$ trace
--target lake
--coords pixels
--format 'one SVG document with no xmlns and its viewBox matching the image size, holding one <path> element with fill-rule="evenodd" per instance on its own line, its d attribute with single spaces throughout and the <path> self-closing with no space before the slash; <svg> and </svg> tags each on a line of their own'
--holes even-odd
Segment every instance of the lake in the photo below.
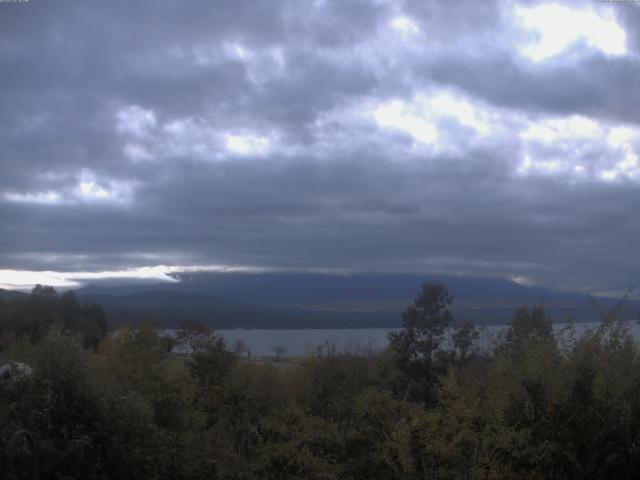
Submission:
<svg viewBox="0 0 640 480">
<path fill-rule="evenodd" d="M 285 355 L 300 356 L 312 351 L 319 346 L 326 344 L 334 345 L 338 351 L 363 351 L 367 350 L 380 351 L 388 345 L 387 333 L 396 329 L 376 328 L 365 329 L 238 329 L 218 330 L 217 333 L 224 337 L 231 348 L 238 341 L 242 341 L 253 356 L 275 356 L 274 348 L 278 346 L 284 347 Z M 505 329 L 503 324 L 480 327 L 480 346 L 490 346 L 493 339 Z M 575 323 L 575 329 L 578 336 L 586 330 L 597 328 L 599 322 Z M 636 341 L 640 341 L 640 325 L 634 323 L 629 326 Z M 553 324 L 557 335 L 561 335 L 565 324 Z"/>
</svg>

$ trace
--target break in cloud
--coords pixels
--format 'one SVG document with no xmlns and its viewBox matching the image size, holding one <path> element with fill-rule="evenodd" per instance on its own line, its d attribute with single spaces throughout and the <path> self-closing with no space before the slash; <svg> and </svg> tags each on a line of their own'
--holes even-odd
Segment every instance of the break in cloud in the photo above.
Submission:
<svg viewBox="0 0 640 480">
<path fill-rule="evenodd" d="M 168 273 L 202 269 L 444 273 L 512 278 L 524 283 L 594 291 L 623 289 L 637 281 L 640 264 L 640 162 L 640 36 L 640 8 L 633 2 L 568 1 L 562 4 L 530 1 L 323 0 L 93 2 L 32 0 L 27 3 L 0 3 L 0 284 L 8 287 L 43 282 L 69 286 L 101 278 L 170 279 Z"/>
</svg>

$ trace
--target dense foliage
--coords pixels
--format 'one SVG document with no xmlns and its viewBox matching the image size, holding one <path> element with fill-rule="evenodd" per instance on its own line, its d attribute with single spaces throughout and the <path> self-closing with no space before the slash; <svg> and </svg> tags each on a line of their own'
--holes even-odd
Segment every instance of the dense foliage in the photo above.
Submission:
<svg viewBox="0 0 640 480">
<path fill-rule="evenodd" d="M 383 353 L 338 352 L 329 345 L 302 359 L 260 362 L 246 359 L 205 328 L 186 323 L 181 334 L 192 342 L 192 355 L 181 357 L 169 353 L 173 344 L 148 324 L 104 337 L 96 349 L 87 344 L 84 328 L 70 326 L 52 299 L 41 312 L 48 328 L 20 328 L 15 306 L 2 305 L 1 330 L 15 332 L 1 356 L 30 364 L 34 373 L 0 381 L 0 448 L 17 429 L 28 428 L 40 445 L 45 478 L 236 479 L 508 479 L 634 478 L 640 474 L 640 352 L 618 310 L 605 318 L 599 327 L 578 337 L 571 322 L 556 336 L 541 307 L 524 308 L 515 313 L 511 327 L 489 349 L 477 347 L 478 332 L 470 325 L 451 327 L 450 295 L 441 284 L 425 284 L 415 303 L 404 312 L 404 329 L 390 338 L 390 348 Z"/>
<path fill-rule="evenodd" d="M 32 291 L 30 295 L 19 295 L 7 300 L 0 299 L 0 352 L 15 339 L 26 339 L 35 344 L 42 340 L 49 330 L 54 326 L 69 334 L 80 336 L 84 347 L 96 348 L 99 342 L 107 334 L 107 323 L 105 315 L 101 307 L 93 303 L 81 305 L 72 290 L 59 295 L 53 287 L 37 285 Z"/>
</svg>

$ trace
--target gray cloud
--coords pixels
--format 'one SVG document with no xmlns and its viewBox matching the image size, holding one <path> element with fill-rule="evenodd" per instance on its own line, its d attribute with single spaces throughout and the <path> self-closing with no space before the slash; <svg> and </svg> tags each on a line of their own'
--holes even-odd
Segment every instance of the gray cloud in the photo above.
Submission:
<svg viewBox="0 0 640 480">
<path fill-rule="evenodd" d="M 636 281 L 639 225 L 634 215 L 640 200 L 640 167 L 633 160 L 640 145 L 636 85 L 640 66 L 634 25 L 639 9 L 597 5 L 595 12 L 626 29 L 628 54 L 608 54 L 581 37 L 547 60 L 535 62 L 521 52 L 540 37 L 519 24 L 510 6 L 501 2 L 386 2 L 382 1 L 252 2 L 104 2 L 96 4 L 34 0 L 25 4 L 0 4 L 0 223 L 0 269 L 76 271 L 118 270 L 153 265 L 232 265 L 299 269 L 320 268 L 362 271 L 431 272 L 522 277 L 553 287 L 615 290 Z"/>
</svg>

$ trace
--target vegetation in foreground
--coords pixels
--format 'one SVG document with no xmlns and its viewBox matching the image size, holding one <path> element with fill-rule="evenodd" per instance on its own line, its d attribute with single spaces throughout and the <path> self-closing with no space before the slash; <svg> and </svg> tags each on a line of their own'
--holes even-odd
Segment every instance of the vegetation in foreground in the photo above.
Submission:
<svg viewBox="0 0 640 480">
<path fill-rule="evenodd" d="M 180 360 L 169 353 L 173 344 L 147 323 L 109 336 L 99 306 L 80 306 L 71 294 L 59 296 L 51 289 L 39 287 L 29 297 L 0 303 L 0 340 L 3 360 L 23 362 L 33 368 L 0 381 L 0 449 L 17 429 L 31 430 L 39 445 L 43 478 L 66 479 L 214 479 L 469 479 L 516 478 L 521 479 L 634 478 L 640 474 L 640 353 L 618 308 L 605 317 L 598 328 L 577 337 L 570 322 L 560 337 L 554 337 L 549 319 L 541 307 L 519 309 L 506 332 L 489 351 L 477 349 L 477 331 L 469 324 L 451 330 L 450 295 L 441 284 L 425 284 L 415 301 L 403 314 L 404 328 L 390 337 L 390 346 L 384 353 L 364 355 L 324 348 L 302 360 L 296 368 L 278 368 L 245 362 L 219 338 L 188 324 L 181 332 L 192 347 L 192 357 Z"/>
</svg>

